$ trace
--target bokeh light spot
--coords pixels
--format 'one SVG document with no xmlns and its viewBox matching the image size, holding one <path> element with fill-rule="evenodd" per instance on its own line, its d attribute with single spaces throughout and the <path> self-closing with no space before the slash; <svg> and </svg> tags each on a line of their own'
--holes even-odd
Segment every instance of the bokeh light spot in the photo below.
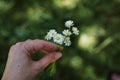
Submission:
<svg viewBox="0 0 120 80">
<path fill-rule="evenodd" d="M 70 61 L 70 65 L 75 69 L 80 69 L 82 66 L 83 61 L 82 60 L 79 56 L 76 56 L 72 57 Z"/>
<path fill-rule="evenodd" d="M 77 4 L 80 0 L 54 0 L 55 7 L 56 6 L 59 8 L 64 8 L 71 9 L 75 8 Z"/>
</svg>

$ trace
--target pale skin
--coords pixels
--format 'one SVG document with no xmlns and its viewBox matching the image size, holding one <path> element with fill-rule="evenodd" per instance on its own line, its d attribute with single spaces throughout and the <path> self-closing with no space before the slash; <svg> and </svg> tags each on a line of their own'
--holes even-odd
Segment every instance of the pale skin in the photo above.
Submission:
<svg viewBox="0 0 120 80">
<path fill-rule="evenodd" d="M 17 43 L 11 47 L 8 55 L 8 58 L 5 70 L 3 75 L 2 80 L 36 80 L 37 76 L 41 72 L 51 63 L 57 60 L 62 56 L 61 52 L 58 52 L 56 51 L 58 48 L 57 45 L 53 44 L 53 43 L 42 40 L 28 40 L 26 41 Z M 41 51 L 39 50 L 44 50 L 46 52 L 45 56 L 37 61 L 33 61 L 31 57 L 30 56 L 31 53 L 37 54 L 34 52 Z M 62 50 L 62 48 L 58 49 L 60 50 Z"/>
</svg>

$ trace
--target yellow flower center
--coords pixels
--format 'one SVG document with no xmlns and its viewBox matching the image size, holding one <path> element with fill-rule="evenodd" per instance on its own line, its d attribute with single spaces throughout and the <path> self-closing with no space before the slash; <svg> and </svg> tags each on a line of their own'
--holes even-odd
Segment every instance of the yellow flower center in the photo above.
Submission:
<svg viewBox="0 0 120 80">
<path fill-rule="evenodd" d="M 70 27 L 70 23 L 68 23 L 67 26 Z"/>
<path fill-rule="evenodd" d="M 72 30 L 75 32 L 77 32 L 77 29 Z"/>
<path fill-rule="evenodd" d="M 67 36 L 69 33 L 70 32 L 66 32 Z"/>
<path fill-rule="evenodd" d="M 68 41 L 70 40 L 66 39 L 66 43 L 70 42 Z"/>
<path fill-rule="evenodd" d="M 56 40 L 60 40 L 60 37 L 58 36 L 57 35 Z"/>
<path fill-rule="evenodd" d="M 52 32 L 52 35 L 54 35 L 54 32 Z"/>
</svg>

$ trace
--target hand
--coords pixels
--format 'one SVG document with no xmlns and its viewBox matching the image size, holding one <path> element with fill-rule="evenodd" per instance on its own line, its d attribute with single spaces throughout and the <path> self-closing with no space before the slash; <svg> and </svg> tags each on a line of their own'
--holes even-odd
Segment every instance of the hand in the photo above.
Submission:
<svg viewBox="0 0 120 80">
<path fill-rule="evenodd" d="M 57 48 L 58 48 L 57 45 L 53 44 L 53 43 L 41 40 L 28 40 L 24 42 L 21 42 L 17 43 L 10 48 L 10 52 L 9 53 L 7 62 L 5 70 L 3 75 L 2 80 L 35 80 L 38 74 L 42 71 L 51 63 L 59 59 L 62 55 L 60 52 L 56 52 Z M 39 51 L 39 50 L 43 50 L 48 53 L 42 58 L 37 61 L 33 61 L 31 57 L 30 58 L 30 54 L 34 52 Z M 61 49 L 62 51 L 62 48 Z"/>
</svg>

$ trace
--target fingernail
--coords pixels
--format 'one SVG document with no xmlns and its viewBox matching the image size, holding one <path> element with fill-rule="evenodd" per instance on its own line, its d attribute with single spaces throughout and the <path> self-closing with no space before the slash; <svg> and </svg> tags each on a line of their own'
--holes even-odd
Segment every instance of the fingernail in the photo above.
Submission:
<svg viewBox="0 0 120 80">
<path fill-rule="evenodd" d="M 55 54 L 55 60 L 59 59 L 62 55 L 62 54 L 58 52 L 56 53 Z"/>
</svg>

